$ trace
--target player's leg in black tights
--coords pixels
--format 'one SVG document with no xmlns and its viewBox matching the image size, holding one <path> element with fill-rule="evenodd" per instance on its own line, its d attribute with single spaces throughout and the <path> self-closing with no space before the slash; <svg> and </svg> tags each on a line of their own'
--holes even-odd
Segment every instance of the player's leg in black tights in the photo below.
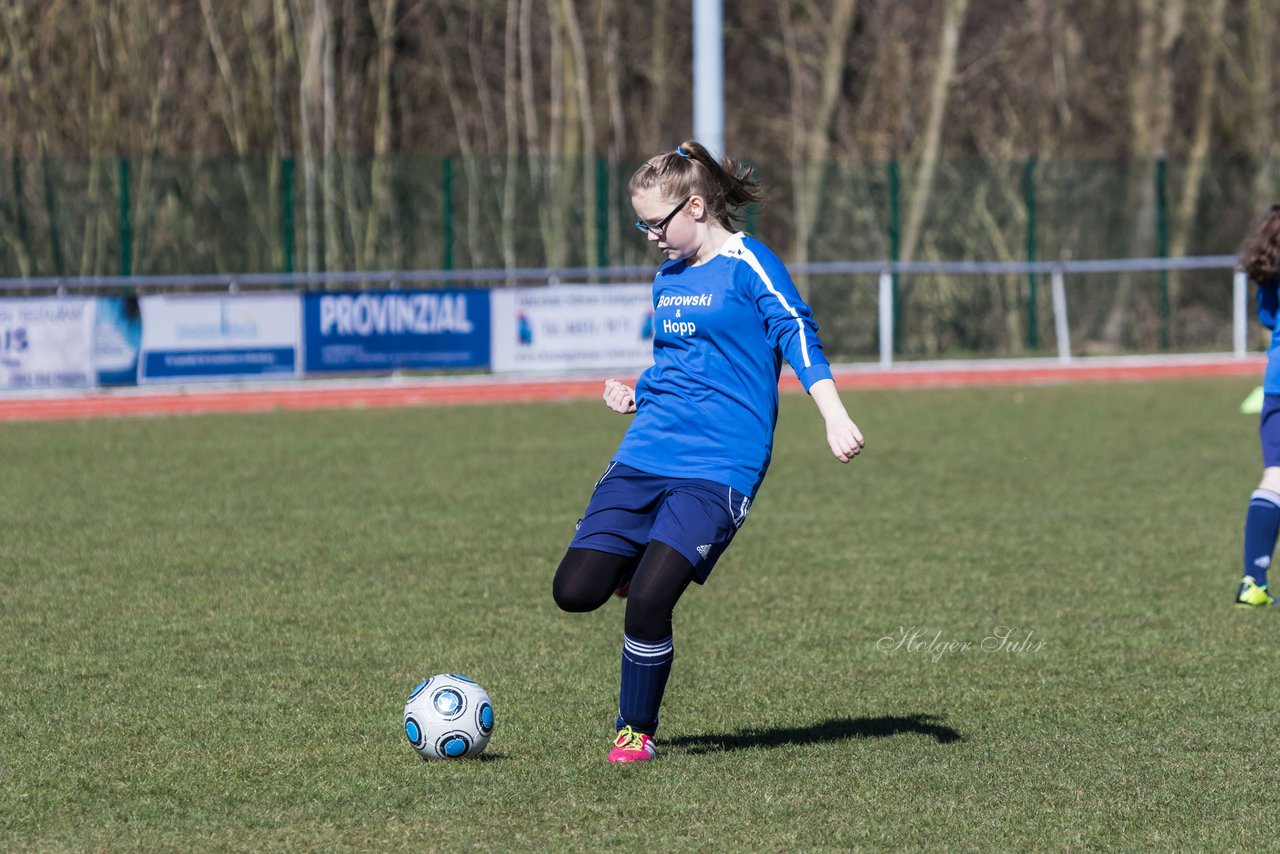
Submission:
<svg viewBox="0 0 1280 854">
<path fill-rule="evenodd" d="M 620 730 L 628 726 L 634 731 L 654 735 L 658 726 L 660 709 L 674 658 L 674 644 L 672 634 L 672 616 L 676 603 L 694 577 L 693 567 L 679 552 L 661 543 L 651 541 L 632 578 L 626 608 L 619 692 L 619 711 L 615 727 Z"/>
<path fill-rule="evenodd" d="M 639 559 L 585 548 L 568 548 L 556 572 L 553 583 L 553 597 L 558 607 L 567 612 L 583 612 L 595 610 L 605 603 L 637 564 Z"/>
<path fill-rule="evenodd" d="M 671 636 L 672 615 L 676 603 L 694 577 L 693 567 L 681 554 L 663 543 L 652 542 L 638 559 L 585 548 L 569 548 L 557 569 L 553 583 L 553 597 L 558 607 L 567 612 L 583 612 L 595 610 L 604 604 L 628 576 L 632 575 L 627 602 L 624 631 L 641 640 L 658 640 Z"/>
<path fill-rule="evenodd" d="M 675 605 L 694 577 L 693 565 L 677 551 L 662 543 L 652 541 L 638 560 L 589 549 L 569 548 L 557 569 L 553 585 L 553 599 L 562 610 L 573 612 L 591 611 L 604 604 L 621 583 L 631 576 L 624 621 L 624 635 L 617 729 L 629 726 L 641 732 L 651 734 L 657 730 L 659 712 L 673 660 L 672 624 Z"/>
<path fill-rule="evenodd" d="M 644 553 L 631 581 L 627 602 L 624 631 L 633 638 L 645 641 L 657 641 L 671 637 L 674 606 L 694 578 L 694 568 L 683 555 L 664 543 L 651 542 Z"/>
</svg>

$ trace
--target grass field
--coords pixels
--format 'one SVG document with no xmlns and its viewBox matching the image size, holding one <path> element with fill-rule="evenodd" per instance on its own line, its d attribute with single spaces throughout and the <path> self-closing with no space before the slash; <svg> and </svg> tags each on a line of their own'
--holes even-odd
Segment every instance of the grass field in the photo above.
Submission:
<svg viewBox="0 0 1280 854">
<path fill-rule="evenodd" d="M 846 400 L 868 439 L 868 452 L 848 468 L 829 458 L 817 414 L 803 396 L 786 395 L 772 471 L 747 524 L 705 587 L 692 589 L 676 612 L 676 663 L 664 707 L 660 762 L 628 768 L 606 765 L 621 642 L 622 604 L 588 615 L 560 615 L 549 598 L 550 576 L 626 421 L 598 404 L 576 403 L 0 425 L 0 850 L 801 850 L 1274 849 L 1269 809 L 1280 775 L 1269 745 L 1275 694 L 1269 674 L 1280 615 L 1232 609 L 1244 508 L 1259 473 L 1255 419 L 1238 413 L 1250 379 L 1146 384 L 859 393 Z M 480 761 L 422 763 L 399 729 L 403 699 L 424 675 L 461 671 L 485 684 L 497 707 L 496 735 Z"/>
</svg>

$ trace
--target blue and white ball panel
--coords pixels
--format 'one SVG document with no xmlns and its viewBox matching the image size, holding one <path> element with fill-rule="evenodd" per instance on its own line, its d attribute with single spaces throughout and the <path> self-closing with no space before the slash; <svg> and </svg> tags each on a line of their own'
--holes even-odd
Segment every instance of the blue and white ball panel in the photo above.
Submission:
<svg viewBox="0 0 1280 854">
<path fill-rule="evenodd" d="M 457 687 L 447 686 L 435 691 L 432 696 L 432 704 L 438 715 L 445 720 L 455 720 L 461 717 L 465 713 L 467 705 L 467 695 Z"/>
<path fill-rule="evenodd" d="M 471 735 L 460 730 L 453 730 L 438 736 L 435 742 L 435 753 L 442 758 L 463 758 L 470 752 L 472 745 Z"/>
<path fill-rule="evenodd" d="M 404 724 L 406 736 L 411 744 L 414 748 L 420 750 L 423 746 L 425 742 L 421 729 L 417 721 L 410 716 L 405 718 Z"/>
</svg>

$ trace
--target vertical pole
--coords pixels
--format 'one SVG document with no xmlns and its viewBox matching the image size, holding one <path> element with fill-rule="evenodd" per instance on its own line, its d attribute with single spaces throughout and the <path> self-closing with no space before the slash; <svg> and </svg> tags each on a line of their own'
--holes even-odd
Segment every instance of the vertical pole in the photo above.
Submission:
<svg viewBox="0 0 1280 854">
<path fill-rule="evenodd" d="M 890 260 L 895 264 L 900 261 L 900 176 L 898 162 L 893 158 L 888 165 L 889 197 L 889 220 L 888 233 L 890 248 Z M 892 275 L 892 298 L 891 302 L 893 313 L 892 325 L 893 329 L 892 342 L 896 349 L 901 337 L 901 321 L 899 285 L 898 275 L 896 271 Z"/>
<path fill-rule="evenodd" d="M 878 302 L 879 308 L 880 364 L 886 366 L 891 365 L 893 361 L 894 343 L 894 297 L 893 274 L 887 269 L 881 272 L 879 279 L 879 297 Z"/>
<path fill-rule="evenodd" d="M 130 168 L 129 161 L 125 158 L 120 158 L 118 171 L 119 179 L 120 276 L 132 276 L 132 226 L 130 212 Z"/>
<path fill-rule="evenodd" d="M 1158 256 L 1163 259 L 1168 258 L 1168 217 L 1166 188 L 1167 184 L 1167 161 L 1162 155 L 1157 159 L 1155 175 L 1156 185 L 1156 219 L 1157 247 Z M 1170 346 L 1170 311 L 1168 281 L 1168 270 L 1163 267 L 1159 270 L 1158 305 L 1161 322 L 1161 348 L 1167 351 Z"/>
<path fill-rule="evenodd" d="M 15 227 L 19 243 L 23 246 L 29 245 L 29 238 L 27 222 L 24 182 L 24 172 L 22 162 L 16 155 L 10 158 L 10 167 L 13 186 L 14 212 Z"/>
<path fill-rule="evenodd" d="M 282 272 L 290 274 L 295 271 L 295 229 L 294 186 L 295 164 L 293 157 L 283 157 L 281 167 L 280 201 L 281 209 L 281 225 L 283 254 L 282 263 Z"/>
<path fill-rule="evenodd" d="M 49 232 L 50 248 L 53 261 L 55 274 L 60 277 L 64 275 L 65 269 L 58 226 L 58 218 L 57 214 L 59 207 L 56 203 L 54 189 L 48 156 L 42 156 L 41 161 L 42 176 L 44 187 L 46 213 L 49 223 Z"/>
<path fill-rule="evenodd" d="M 1237 358 L 1244 358 L 1247 354 L 1247 308 L 1248 278 L 1246 273 L 1242 271 L 1236 271 L 1233 278 L 1233 355 Z"/>
<path fill-rule="evenodd" d="M 1024 166 L 1022 178 L 1024 200 L 1027 218 L 1026 237 L 1026 254 L 1028 263 L 1035 263 L 1037 254 L 1035 182 L 1036 157 L 1031 157 Z M 1037 276 L 1034 271 L 1028 271 L 1027 322 L 1027 348 L 1031 351 L 1038 349 L 1038 311 Z"/>
<path fill-rule="evenodd" d="M 1061 268 L 1055 268 L 1051 276 L 1051 285 L 1054 314 L 1055 332 L 1057 339 L 1058 358 L 1061 363 L 1066 364 L 1071 362 L 1071 354 L 1070 335 L 1065 294 L 1065 287 L 1064 274 Z"/>
<path fill-rule="evenodd" d="M 694 137 L 716 157 L 723 156 L 725 149 L 724 126 L 723 17 L 722 0 L 693 0 L 693 121 Z"/>
<path fill-rule="evenodd" d="M 451 157 L 446 156 L 443 160 L 442 167 L 443 223 L 443 246 L 442 269 L 447 270 L 453 270 L 454 213 L 453 196 L 453 166 Z"/>
<path fill-rule="evenodd" d="M 596 175 L 597 189 L 596 194 L 597 210 L 596 223 L 597 227 L 596 242 L 596 262 L 598 267 L 609 267 L 609 164 L 603 156 L 597 156 L 596 163 Z"/>
</svg>

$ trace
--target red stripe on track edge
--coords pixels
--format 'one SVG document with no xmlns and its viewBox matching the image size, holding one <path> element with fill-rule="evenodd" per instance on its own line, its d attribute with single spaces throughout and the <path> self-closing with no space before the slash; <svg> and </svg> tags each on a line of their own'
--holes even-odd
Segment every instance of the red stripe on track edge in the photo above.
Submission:
<svg viewBox="0 0 1280 854">
<path fill-rule="evenodd" d="M 292 386 L 184 387 L 180 390 L 91 390 L 6 398 L 0 392 L 0 421 L 41 421 L 98 418 L 363 408 L 377 408 L 581 400 L 600 397 L 604 376 L 516 381 L 507 379 L 391 381 L 329 385 L 304 381 Z M 1243 358 L 1083 361 L 1067 365 L 1052 363 L 914 363 L 906 367 L 848 366 L 835 368 L 836 382 L 841 389 L 897 389 L 1059 384 L 1077 382 L 1139 382 L 1184 378 L 1261 376 L 1267 359 L 1253 355 Z M 800 386 L 793 376 L 785 376 L 779 386 L 784 391 L 798 391 Z"/>
</svg>

